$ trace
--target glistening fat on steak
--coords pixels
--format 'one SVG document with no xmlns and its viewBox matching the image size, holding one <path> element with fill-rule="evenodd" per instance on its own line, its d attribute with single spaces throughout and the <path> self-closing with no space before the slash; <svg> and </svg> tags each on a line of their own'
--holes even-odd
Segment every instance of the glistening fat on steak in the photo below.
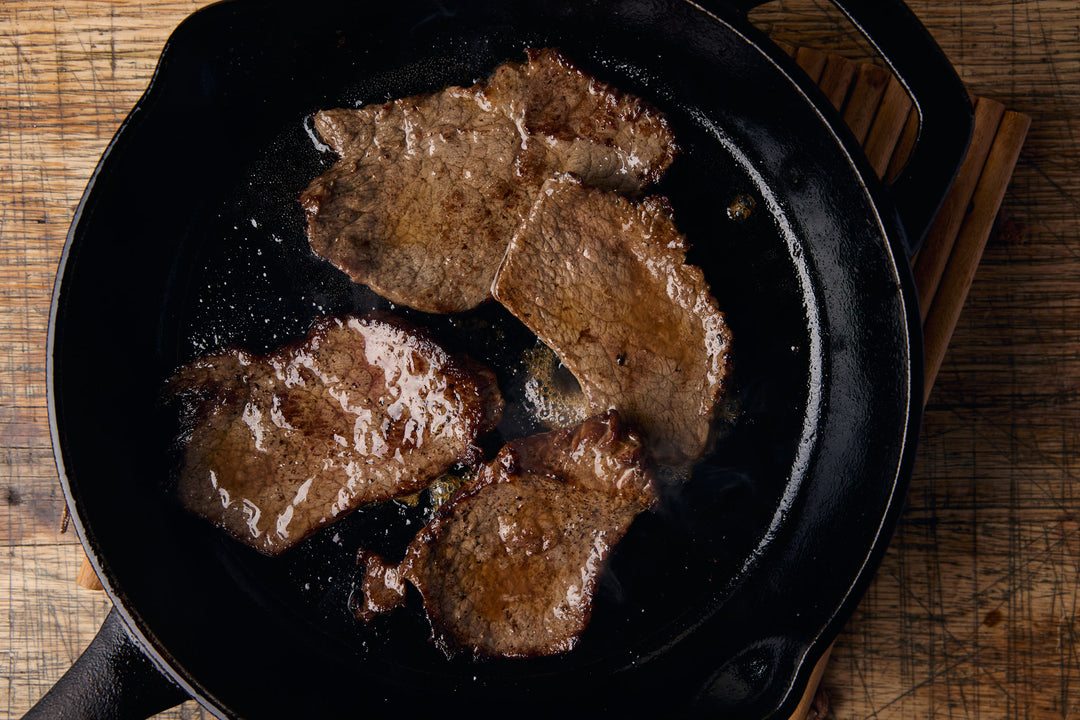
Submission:
<svg viewBox="0 0 1080 720">
<path fill-rule="evenodd" d="M 355 109 L 331 109 L 314 114 L 315 131 L 341 158 L 309 185 L 300 196 L 307 218 L 307 233 L 313 251 L 388 299 L 424 311 L 441 313 L 468 310 L 489 299 L 491 281 L 511 237 L 532 204 L 541 184 L 555 172 L 572 172 L 590 184 L 634 192 L 659 177 L 673 159 L 676 147 L 666 119 L 639 99 L 621 93 L 587 75 L 554 50 L 532 50 L 526 63 L 501 64 L 488 81 Z"/>
<path fill-rule="evenodd" d="M 186 365 L 170 381 L 168 391 L 182 402 L 186 430 L 178 483 L 180 498 L 189 509 L 208 518 L 246 544 L 273 556 L 359 506 L 417 491 L 456 462 L 478 464 L 482 459 L 474 443 L 478 435 L 496 426 L 504 405 L 491 371 L 455 356 L 398 319 L 375 316 L 320 319 L 306 339 L 261 358 L 240 351 L 224 352 Z"/>
<path fill-rule="evenodd" d="M 450 655 L 464 650 L 478 657 L 519 657 L 553 655 L 574 648 L 591 616 L 596 583 L 613 548 L 624 536 L 636 516 L 656 504 L 656 484 L 636 433 L 623 425 L 612 410 L 572 428 L 514 440 L 449 499 L 411 543 L 401 564 L 389 565 L 377 555 L 361 554 L 366 566 L 362 618 L 368 621 L 404 602 L 407 581 L 420 591 L 437 645 Z"/>
<path fill-rule="evenodd" d="M 661 462 L 676 465 L 691 463 L 705 451 L 715 406 L 723 390 L 729 366 L 731 334 L 700 269 L 686 263 L 686 245 L 664 200 L 652 197 L 637 203 L 613 193 L 584 187 L 575 178 L 564 176 L 548 181 L 528 217 L 511 242 L 492 287 L 494 297 L 540 337 L 578 379 L 594 412 L 616 407 L 625 420 L 641 429 L 652 454 Z"/>
</svg>

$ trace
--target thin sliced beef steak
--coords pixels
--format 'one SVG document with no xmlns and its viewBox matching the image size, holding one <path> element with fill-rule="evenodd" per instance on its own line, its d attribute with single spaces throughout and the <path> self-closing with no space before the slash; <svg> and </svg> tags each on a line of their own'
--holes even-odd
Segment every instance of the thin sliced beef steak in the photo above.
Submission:
<svg viewBox="0 0 1080 720">
<path fill-rule="evenodd" d="M 419 590 L 437 643 L 448 655 L 465 650 L 478 657 L 524 657 L 556 654 L 573 649 L 590 619 L 596 582 L 614 546 L 622 539 L 635 517 L 656 504 L 656 485 L 638 437 L 611 411 L 572 428 L 532 436 L 509 443 L 438 510 L 430 523 L 416 536 L 400 565 L 388 565 L 377 555 L 361 554 L 367 569 L 364 582 L 365 604 L 359 615 L 368 621 L 404 602 L 407 581 Z"/>
<path fill-rule="evenodd" d="M 456 462 L 480 464 L 475 438 L 497 425 L 504 404 L 491 371 L 470 361 L 458 359 L 411 327 L 386 315 L 320 319 L 306 339 L 261 358 L 240 351 L 224 352 L 186 365 L 170 380 L 168 392 L 181 402 L 184 427 L 182 459 L 178 476 L 178 492 L 183 503 L 249 545 L 269 555 L 277 554 L 359 506 L 417 491 Z"/>
<path fill-rule="evenodd" d="M 343 157 L 308 186 L 300 197 L 308 219 L 307 234 L 314 252 L 391 301 L 428 312 L 443 313 L 470 309 L 490 298 L 490 281 L 510 237 L 531 204 L 535 182 L 527 182 L 517 162 L 522 140 L 515 125 L 506 118 L 481 109 L 474 89 L 451 88 L 439 94 L 400 100 L 375 108 L 324 111 L 314 117 L 315 130 Z"/>
<path fill-rule="evenodd" d="M 354 109 L 331 109 L 314 114 L 314 129 L 341 158 L 308 186 L 299 197 L 306 213 L 308 237 L 314 252 L 392 301 L 424 311 L 442 313 L 469 310 L 490 298 L 490 284 L 508 242 L 531 206 L 542 183 L 555 172 L 573 172 L 588 183 L 633 192 L 659 177 L 674 158 L 675 142 L 664 117 L 638 99 L 624 95 L 575 68 L 555 50 L 530 51 L 528 62 L 502 64 L 488 82 Z"/>
<path fill-rule="evenodd" d="M 527 145 L 530 161 L 546 167 L 545 180 L 552 170 L 572 173 L 591 185 L 636 194 L 645 186 L 658 180 L 674 159 L 677 147 L 665 116 L 650 105 L 634 95 L 623 93 L 583 72 L 556 49 L 529 49 L 526 64 L 506 63 L 498 67 L 482 90 L 483 97 L 515 122 L 525 137 L 540 139 Z"/>
<path fill-rule="evenodd" d="M 692 462 L 706 450 L 713 413 L 728 374 L 731 335 L 699 268 L 685 263 L 686 246 L 663 199 L 650 197 L 638 204 L 613 193 L 583 187 L 575 178 L 564 176 L 548 181 L 525 222 L 511 242 L 492 288 L 495 297 L 551 347 L 580 383 L 594 412 L 616 407 L 626 421 L 640 428 L 653 455 L 662 462 L 676 466 Z"/>
</svg>

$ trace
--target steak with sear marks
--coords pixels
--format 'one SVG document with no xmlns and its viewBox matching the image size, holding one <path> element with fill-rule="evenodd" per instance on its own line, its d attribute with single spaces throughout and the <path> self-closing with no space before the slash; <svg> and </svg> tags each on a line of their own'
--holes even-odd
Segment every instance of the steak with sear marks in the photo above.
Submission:
<svg viewBox="0 0 1080 720">
<path fill-rule="evenodd" d="M 501 64 L 486 82 L 359 108 L 323 110 L 312 117 L 316 132 L 341 158 L 301 193 L 312 251 L 389 300 L 427 312 L 444 313 L 468 310 L 490 299 L 490 284 L 510 238 L 530 208 L 542 183 L 556 172 L 572 172 L 587 183 L 633 193 L 659 177 L 675 157 L 676 145 L 665 118 L 638 98 L 621 93 L 582 72 L 555 50 L 530 50 L 527 62 Z"/>
<path fill-rule="evenodd" d="M 564 176 L 547 181 L 527 219 L 511 242 L 492 287 L 493 296 L 541 338 L 577 378 L 594 413 L 615 407 L 627 422 L 640 428 L 654 457 L 665 464 L 682 465 L 695 461 L 707 447 L 714 411 L 728 376 L 731 334 L 699 267 L 686 264 L 686 245 L 663 198 L 648 198 L 638 204 L 614 193 L 584 187 L 575 178 Z"/>
<path fill-rule="evenodd" d="M 575 427 L 513 440 L 438 509 L 430 523 L 412 541 L 401 564 L 391 566 L 375 554 L 360 553 L 365 565 L 364 604 L 358 614 L 366 621 L 403 603 L 408 581 L 419 590 L 438 646 L 449 655 L 465 650 L 477 657 L 527 657 L 563 653 L 575 647 L 591 616 L 596 582 L 616 544 L 623 538 L 635 517 L 657 503 L 656 483 L 637 434 L 622 424 L 613 410 Z"/>
<path fill-rule="evenodd" d="M 471 361 L 459 359 L 402 321 L 385 315 L 319 319 L 305 339 L 261 358 L 241 351 L 227 351 L 196 361 L 180 369 L 169 382 L 168 392 L 182 403 L 183 453 L 178 475 L 178 493 L 184 505 L 265 554 L 274 556 L 359 506 L 415 492 L 456 463 L 479 464 L 482 460 L 475 439 L 498 423 L 504 404 L 491 371 Z"/>
</svg>

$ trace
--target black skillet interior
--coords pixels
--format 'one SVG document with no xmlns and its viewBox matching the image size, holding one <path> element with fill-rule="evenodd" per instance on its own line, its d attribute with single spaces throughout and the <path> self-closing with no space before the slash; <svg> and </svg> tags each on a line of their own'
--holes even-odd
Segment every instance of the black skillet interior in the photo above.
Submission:
<svg viewBox="0 0 1080 720">
<path fill-rule="evenodd" d="M 731 717 L 761 717 L 791 706 L 792 692 L 862 590 L 903 492 L 916 418 L 909 414 L 920 354 L 908 332 L 909 280 L 894 258 L 897 229 L 861 177 L 864 169 L 760 41 L 679 0 L 619 0 L 611 3 L 403 2 L 373 5 L 315 0 L 302 5 L 237 1 L 212 7 L 191 17 L 173 35 L 151 87 L 106 154 L 73 227 L 54 317 L 54 409 L 64 477 L 81 533 L 125 617 L 177 677 L 219 713 L 255 717 L 365 712 L 374 704 L 398 712 L 503 707 L 614 712 L 668 711 L 693 702 Z M 391 308 L 494 367 L 512 400 L 520 393 L 520 353 L 536 341 L 497 304 L 457 317 L 428 316 L 390 305 L 309 253 L 296 193 L 333 160 L 313 142 L 306 117 L 315 109 L 372 102 L 474 81 L 530 46 L 557 46 L 589 72 L 665 110 L 684 151 L 661 185 L 734 331 L 736 366 L 731 421 L 724 423 L 716 449 L 668 496 L 659 512 L 641 517 L 615 555 L 582 645 L 564 657 L 522 661 L 448 660 L 430 644 L 423 614 L 414 605 L 365 629 L 349 617 L 357 546 L 397 553 L 424 518 L 424 508 L 391 503 L 358 512 L 277 559 L 261 557 L 179 510 L 167 493 L 173 418 L 158 400 L 162 382 L 181 363 L 230 343 L 262 351 L 303 333 L 316 315 Z M 523 414 L 512 412 L 489 445 L 536 429 Z M 741 219 L 728 208 L 750 202 L 754 211 Z"/>
</svg>

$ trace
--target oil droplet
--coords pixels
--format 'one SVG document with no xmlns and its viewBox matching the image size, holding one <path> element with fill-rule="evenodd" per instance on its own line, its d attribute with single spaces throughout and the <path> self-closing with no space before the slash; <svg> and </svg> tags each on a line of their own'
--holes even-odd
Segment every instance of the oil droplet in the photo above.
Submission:
<svg viewBox="0 0 1080 720">
<path fill-rule="evenodd" d="M 429 488 L 429 493 L 432 509 L 436 509 L 448 500 L 453 494 L 473 473 L 466 471 L 462 474 L 446 473 L 442 475 L 433 482 Z"/>
<path fill-rule="evenodd" d="M 559 360 L 553 351 L 545 345 L 539 343 L 524 354 L 523 361 L 528 372 L 525 387 L 526 404 L 533 418 L 548 428 L 563 428 L 582 422 L 590 413 L 588 403 L 578 382 Z"/>
<path fill-rule="evenodd" d="M 753 196 L 743 193 L 736 196 L 729 206 L 727 212 L 729 219 L 739 222 L 744 222 L 751 216 L 756 206 L 756 201 Z"/>
</svg>

